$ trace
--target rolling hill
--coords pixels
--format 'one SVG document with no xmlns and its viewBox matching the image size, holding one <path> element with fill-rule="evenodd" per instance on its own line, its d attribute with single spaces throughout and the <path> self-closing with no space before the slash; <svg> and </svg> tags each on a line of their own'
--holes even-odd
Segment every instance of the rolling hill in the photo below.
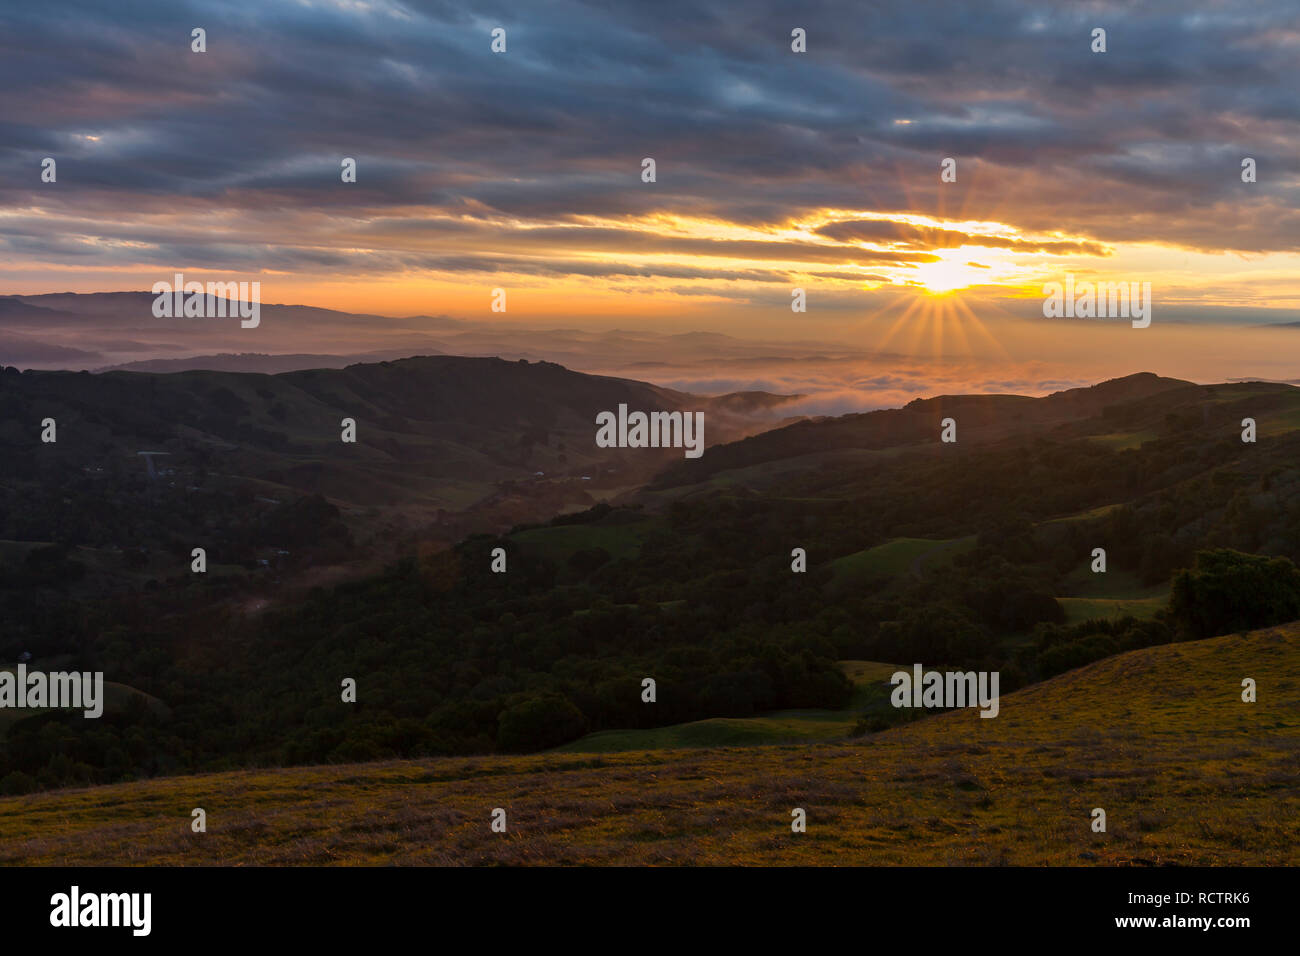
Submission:
<svg viewBox="0 0 1300 956">
<path fill-rule="evenodd" d="M 1005 696 L 996 720 L 956 710 L 856 740 L 783 746 L 587 755 L 455 758 L 210 774 L 0 799 L 0 861 L 58 865 L 435 864 L 1004 864 L 1049 865 L 1296 864 L 1300 859 L 1300 623 L 1258 631 L 1128 652 Z M 496 806 L 507 810 L 508 833 L 491 833 L 488 819 Z M 208 833 L 190 832 L 190 811 L 199 806 L 208 812 Z M 808 833 L 792 834 L 790 811 L 799 806 L 808 812 Z M 1240 701 L 1242 678 L 1258 681 L 1258 703 Z M 1091 812 L 1099 806 L 1107 812 L 1107 832 L 1091 832 Z"/>
<path fill-rule="evenodd" d="M 439 355 L 332 368 L 263 374 L 195 370 L 168 374 L 111 372 L 101 374 L 6 370 L 0 377 L 0 515 L 0 540 L 49 540 L 54 530 L 82 545 L 157 546 L 157 541 L 136 540 L 123 528 L 95 532 L 96 519 L 54 519 L 69 491 L 77 490 L 76 509 L 110 502 L 139 528 L 168 513 L 168 499 L 242 489 L 271 504 L 317 493 L 341 508 L 354 526 L 368 519 L 400 530 L 438 521 L 447 540 L 590 505 L 607 493 L 643 482 L 681 450 L 599 449 L 594 442 L 596 413 L 626 405 L 646 411 L 698 410 L 707 413 L 706 444 L 726 442 L 777 423 L 788 397 L 749 392 L 707 398 L 630 380 L 576 373 L 553 364 Z M 165 480 L 149 488 L 140 451 L 164 452 Z M 41 443 L 42 422 L 48 418 L 57 422 L 57 443 Z M 356 421 L 356 443 L 340 441 L 345 417 Z M 175 531 L 194 524 L 177 521 Z"/>
<path fill-rule="evenodd" d="M 1300 430 L 1300 387 L 1268 382 L 1199 385 L 1146 372 L 1036 398 L 1014 395 L 962 395 L 917 399 L 900 408 L 797 422 L 734 442 L 701 459 L 674 463 L 653 483 L 654 490 L 678 494 L 734 471 L 757 477 L 767 473 L 878 461 L 906 450 L 939 453 L 940 422 L 949 416 L 957 422 L 957 442 L 941 448 L 957 453 L 1039 438 L 1058 440 L 1086 439 L 1119 451 L 1174 433 L 1199 429 L 1208 437 L 1215 431 L 1226 437 L 1239 430 L 1242 416 L 1257 418 L 1262 435 Z"/>
</svg>

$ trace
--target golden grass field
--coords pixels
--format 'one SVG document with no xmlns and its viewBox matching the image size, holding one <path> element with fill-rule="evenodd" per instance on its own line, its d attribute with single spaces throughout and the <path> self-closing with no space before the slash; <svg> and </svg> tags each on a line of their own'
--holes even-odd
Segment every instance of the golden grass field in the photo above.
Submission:
<svg viewBox="0 0 1300 956">
<path fill-rule="evenodd" d="M 813 864 L 1026 865 L 1295 864 L 1300 861 L 1300 623 L 1239 635 L 1138 650 L 1093 664 L 1004 697 L 997 719 L 980 719 L 975 710 L 945 713 L 864 738 L 784 746 L 439 759 L 209 774 L 0 799 L 0 863 L 85 865 L 684 864 L 804 865 Z M 496 806 L 508 811 L 508 833 L 491 833 L 489 816 Z M 207 810 L 208 833 L 190 833 L 190 810 Z M 791 808 L 807 810 L 808 832 L 791 833 Z M 1106 809 L 1108 833 L 1090 832 L 1092 808 Z M 1239 699 L 1244 676 L 1258 681 L 1258 703 Z"/>
</svg>

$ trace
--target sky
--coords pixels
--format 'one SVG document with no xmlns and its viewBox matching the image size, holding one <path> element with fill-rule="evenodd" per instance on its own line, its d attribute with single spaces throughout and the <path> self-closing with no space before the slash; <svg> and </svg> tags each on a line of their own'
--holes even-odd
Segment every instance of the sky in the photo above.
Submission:
<svg viewBox="0 0 1300 956">
<path fill-rule="evenodd" d="M 587 329 L 704 330 L 767 340 L 814 338 L 868 351 L 1070 362 L 1041 324 L 1045 282 L 1090 280 L 1151 283 L 1153 326 L 1088 340 L 1105 355 L 1151 350 L 1164 328 L 1187 323 L 1233 326 L 1300 321 L 1300 5 L 1278 2 L 969 2 L 799 3 L 656 0 L 652 3 L 241 0 L 162 3 L 91 2 L 4 5 L 0 27 L 0 294 L 145 290 L 179 272 L 196 281 L 259 280 L 262 302 L 304 304 L 383 316 L 442 315 L 465 321 Z M 382 331 L 376 319 L 357 331 L 357 348 Z M 191 50 L 193 28 L 206 30 L 206 53 Z M 356 159 L 356 182 L 341 181 L 343 159 Z M 45 157 L 56 160 L 56 182 L 40 179 Z M 505 289 L 506 313 L 492 312 L 493 290 Z M 793 289 L 804 289 L 806 312 L 791 311 Z M 1243 159 L 1254 159 L 1256 182 L 1242 182 Z M 1105 29 L 1106 52 L 1093 52 L 1095 28 Z M 643 181 L 643 159 L 655 159 L 655 182 Z M 955 181 L 940 180 L 944 159 L 954 160 Z M 492 51 L 495 28 L 505 30 L 505 52 Z M 1197 348 L 1204 359 L 1217 349 L 1209 334 Z M 792 50 L 794 29 L 806 36 L 806 53 Z"/>
</svg>

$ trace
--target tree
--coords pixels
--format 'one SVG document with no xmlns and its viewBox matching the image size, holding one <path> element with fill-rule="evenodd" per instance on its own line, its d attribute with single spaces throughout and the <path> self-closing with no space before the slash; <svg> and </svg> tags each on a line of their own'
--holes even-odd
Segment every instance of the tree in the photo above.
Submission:
<svg viewBox="0 0 1300 956">
<path fill-rule="evenodd" d="M 498 721 L 497 744 L 499 749 L 505 751 L 536 751 L 559 745 L 574 739 L 587 731 L 587 718 L 564 694 L 545 693 L 540 695 L 525 698 L 509 707 L 500 714 Z"/>
<path fill-rule="evenodd" d="M 1180 571 L 1174 579 L 1170 610 L 1183 638 L 1201 638 L 1274 625 L 1300 619 L 1300 570 L 1287 558 L 1246 554 L 1228 548 L 1197 552 L 1194 568 Z"/>
</svg>

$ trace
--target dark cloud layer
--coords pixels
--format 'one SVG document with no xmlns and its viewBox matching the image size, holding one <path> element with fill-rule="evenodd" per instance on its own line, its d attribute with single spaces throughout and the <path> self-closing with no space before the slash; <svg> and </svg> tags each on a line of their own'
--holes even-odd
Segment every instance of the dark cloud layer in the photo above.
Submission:
<svg viewBox="0 0 1300 956">
<path fill-rule="evenodd" d="M 1209 251 L 1263 252 L 1300 250 L 1300 67 L 1300 7 L 1292 0 L 1239 3 L 896 2 L 871 4 L 707 0 L 606 3 L 499 0 L 488 14 L 437 0 L 277 4 L 246 0 L 182 3 L 78 0 L 57 4 L 6 4 L 0 15 L 0 206 L 10 211 L 0 243 L 3 258 L 101 265 L 190 262 L 218 268 L 372 272 L 421 270 L 692 277 L 697 266 L 593 265 L 570 254 L 585 247 L 617 257 L 664 253 L 773 262 L 773 278 L 787 257 L 814 267 L 899 265 L 932 260 L 923 250 L 967 244 L 1052 254 L 1105 254 L 1109 243 L 1158 241 Z M 822 207 L 1004 222 L 1031 236 L 1067 232 L 1085 239 L 1024 239 L 857 219 L 824 226 L 818 243 L 668 235 L 585 223 L 665 214 L 774 228 Z M 360 163 L 356 186 L 339 187 L 339 160 L 348 155 Z M 43 156 L 59 158 L 58 189 L 38 182 Z M 1107 29 L 1109 53 L 1091 54 L 1088 35 L 1096 25 Z M 939 159 L 958 158 L 958 183 L 939 184 Z M 207 29 L 208 53 L 191 54 L 188 35 L 195 25 Z M 1243 156 L 1258 160 L 1259 183 L 1239 181 Z M 489 30 L 507 28 L 508 53 L 491 53 Z M 640 161 L 656 158 L 658 183 L 640 183 Z M 793 27 L 807 30 L 808 53 L 789 50 Z M 746 278 L 745 271 L 719 262 L 717 278 Z"/>
</svg>

